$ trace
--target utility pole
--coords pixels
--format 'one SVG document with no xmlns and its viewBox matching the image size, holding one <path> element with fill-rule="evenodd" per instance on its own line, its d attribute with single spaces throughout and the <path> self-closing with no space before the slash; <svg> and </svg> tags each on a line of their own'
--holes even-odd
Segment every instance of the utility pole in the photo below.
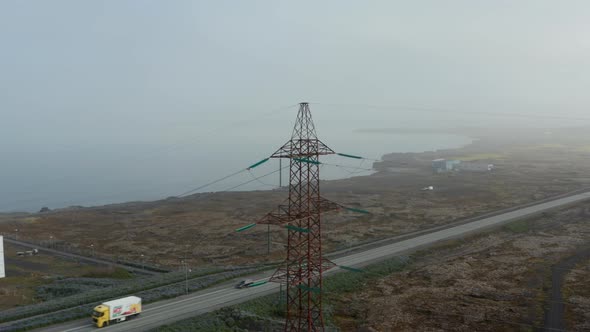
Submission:
<svg viewBox="0 0 590 332">
<path fill-rule="evenodd" d="M 181 263 L 183 264 L 185 275 L 185 292 L 188 296 L 189 293 L 188 282 L 188 273 L 189 271 L 187 262 L 184 260 L 182 260 Z"/>
<path fill-rule="evenodd" d="M 285 331 L 324 331 L 322 307 L 322 273 L 335 265 L 324 258 L 322 253 L 321 212 L 339 209 L 338 205 L 325 199 L 320 196 L 319 167 L 319 156 L 336 153 L 317 138 L 308 103 L 300 103 L 297 119 L 290 140 L 274 153 L 270 158 L 288 158 L 290 163 L 289 184 L 289 195 L 287 201 L 278 207 L 278 211 L 267 214 L 257 223 L 266 224 L 281 225 L 288 229 L 287 252 L 287 259 L 269 280 L 286 284 L 286 302 L 287 306 Z"/>
<path fill-rule="evenodd" d="M 282 188 L 282 159 L 279 159 L 279 188 Z"/>
<path fill-rule="evenodd" d="M 271 247 L 271 241 L 270 228 L 270 224 L 268 224 L 267 227 L 267 255 L 270 255 Z"/>
</svg>

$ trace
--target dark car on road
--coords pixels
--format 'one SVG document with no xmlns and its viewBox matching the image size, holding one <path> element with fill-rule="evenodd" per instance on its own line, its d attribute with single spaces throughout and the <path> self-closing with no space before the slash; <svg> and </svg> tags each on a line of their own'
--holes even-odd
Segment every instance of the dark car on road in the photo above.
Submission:
<svg viewBox="0 0 590 332">
<path fill-rule="evenodd" d="M 250 286 L 254 282 L 250 279 L 246 279 L 241 281 L 235 286 L 235 287 L 239 289 L 244 288 L 246 288 Z"/>
</svg>

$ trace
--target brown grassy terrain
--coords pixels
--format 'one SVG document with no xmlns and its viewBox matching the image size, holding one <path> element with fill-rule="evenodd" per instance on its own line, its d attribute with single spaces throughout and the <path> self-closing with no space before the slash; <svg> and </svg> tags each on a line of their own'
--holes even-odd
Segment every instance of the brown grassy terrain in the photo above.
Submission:
<svg viewBox="0 0 590 332">
<path fill-rule="evenodd" d="M 577 265 L 566 277 L 563 289 L 564 293 L 564 302 L 573 304 L 565 306 L 565 314 L 568 322 L 567 327 L 569 330 L 576 331 L 586 331 L 590 330 L 590 285 L 587 280 L 590 280 L 590 260 L 587 260 Z"/>
<path fill-rule="evenodd" d="M 326 214 L 324 226 L 325 242 L 327 251 L 352 245 L 356 243 L 447 223 L 461 218 L 537 200 L 590 185 L 590 158 L 586 149 L 590 140 L 584 132 L 576 133 L 576 140 L 571 139 L 570 131 L 553 131 L 550 135 L 537 129 L 520 138 L 504 133 L 492 137 L 485 133 L 480 133 L 481 139 L 470 146 L 460 149 L 420 153 L 386 155 L 383 162 L 374 165 L 378 172 L 372 175 L 322 183 L 323 196 L 348 206 L 369 210 L 372 215 L 360 215 L 348 212 Z M 153 202 L 125 203 L 100 207 L 63 209 L 45 213 L 0 217 L 0 232 L 9 235 L 19 228 L 19 238 L 45 242 L 49 235 L 53 235 L 55 244 L 73 248 L 90 253 L 90 245 L 100 255 L 177 267 L 183 258 L 192 266 L 250 264 L 271 260 L 281 260 L 284 253 L 285 231 L 277 227 L 272 227 L 272 255 L 266 256 L 266 226 L 258 226 L 243 233 L 234 233 L 235 228 L 254 222 L 287 197 L 285 191 L 258 191 L 202 194 Z M 462 172 L 445 174 L 432 174 L 431 160 L 440 157 L 453 157 L 495 164 L 497 169 L 489 173 Z M 432 184 L 436 189 L 427 193 L 419 189 Z"/>
<path fill-rule="evenodd" d="M 547 289 L 551 284 L 551 266 L 590 243 L 590 216 L 586 203 L 572 208 L 505 226 L 501 231 L 478 235 L 464 240 L 455 240 L 445 244 L 416 254 L 417 262 L 413 268 L 381 279 L 357 292 L 341 296 L 336 309 L 336 323 L 344 331 L 364 330 L 377 331 L 524 331 L 543 327 L 545 309 L 548 305 Z M 587 285 L 587 271 L 582 268 L 568 280 L 567 289 L 576 288 L 566 301 L 571 314 L 569 318 L 572 330 L 583 330 L 590 322 L 587 314 L 590 297 Z"/>
<path fill-rule="evenodd" d="M 6 278 L 0 279 L 0 310 L 7 309 L 16 306 L 30 304 L 39 301 L 35 296 L 35 288 L 42 285 L 51 283 L 58 279 L 77 277 L 97 277 L 106 278 L 114 276 L 115 270 L 107 267 L 91 265 L 60 257 L 47 254 L 41 250 L 37 256 L 18 256 L 16 252 L 30 250 L 27 248 L 5 243 L 5 254 Z"/>
</svg>

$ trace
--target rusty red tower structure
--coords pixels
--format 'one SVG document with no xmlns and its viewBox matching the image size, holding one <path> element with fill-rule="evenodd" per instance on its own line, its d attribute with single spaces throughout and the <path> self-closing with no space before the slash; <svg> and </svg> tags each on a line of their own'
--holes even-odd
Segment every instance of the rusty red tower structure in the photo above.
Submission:
<svg viewBox="0 0 590 332">
<path fill-rule="evenodd" d="M 300 103 L 297 119 L 290 140 L 271 156 L 271 158 L 290 158 L 289 195 L 287 201 L 278 206 L 278 211 L 267 214 L 258 223 L 284 226 L 288 229 L 287 259 L 269 280 L 276 282 L 286 283 L 286 297 L 287 305 L 285 331 L 324 331 L 322 308 L 322 272 L 335 265 L 322 256 L 322 236 L 321 213 L 330 210 L 338 209 L 339 205 L 322 198 L 320 194 L 320 183 L 319 175 L 320 167 L 319 156 L 336 153 L 317 138 L 308 103 Z"/>
</svg>

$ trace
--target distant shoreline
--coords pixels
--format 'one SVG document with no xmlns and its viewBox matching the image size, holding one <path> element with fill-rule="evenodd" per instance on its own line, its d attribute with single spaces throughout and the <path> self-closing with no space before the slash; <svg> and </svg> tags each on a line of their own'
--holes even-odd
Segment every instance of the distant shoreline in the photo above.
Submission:
<svg viewBox="0 0 590 332">
<path fill-rule="evenodd" d="M 453 135 L 459 137 L 464 137 L 470 141 L 464 144 L 458 145 L 449 144 L 445 147 L 435 147 L 412 151 L 402 152 L 388 152 L 376 154 L 374 156 L 380 159 L 370 163 L 372 171 L 367 171 L 362 174 L 355 174 L 339 176 L 336 178 L 323 178 L 322 181 L 337 181 L 366 176 L 379 172 L 379 170 L 373 167 L 373 163 L 384 160 L 385 156 L 398 153 L 413 153 L 417 154 L 432 153 L 445 150 L 455 150 L 464 148 L 473 144 L 474 140 L 471 136 L 461 134 L 444 132 L 410 132 L 411 130 L 404 132 L 395 131 L 402 135 Z M 148 203 L 161 201 L 174 196 L 164 194 L 159 198 L 152 199 L 132 198 L 116 201 L 104 203 L 97 202 L 95 203 L 82 203 L 58 205 L 42 204 L 42 206 L 48 206 L 53 211 L 76 209 L 98 208 L 116 205 L 122 205 L 138 203 Z M 0 216 L 7 216 L 30 215 L 38 214 L 41 207 L 36 208 L 13 210 L 8 210 L 0 211 Z M 244 192 L 259 191 L 265 189 L 252 189 L 238 190 Z M 206 194 L 210 191 L 204 191 L 202 192 L 197 192 L 194 194 Z M 362 133 L 367 133 L 362 130 L 356 130 L 353 132 Z M 222 193 L 227 191 L 214 191 L 211 193 Z M 376 131 L 377 134 L 382 134 L 382 132 Z M 367 168 L 369 163 L 365 163 Z"/>
</svg>

